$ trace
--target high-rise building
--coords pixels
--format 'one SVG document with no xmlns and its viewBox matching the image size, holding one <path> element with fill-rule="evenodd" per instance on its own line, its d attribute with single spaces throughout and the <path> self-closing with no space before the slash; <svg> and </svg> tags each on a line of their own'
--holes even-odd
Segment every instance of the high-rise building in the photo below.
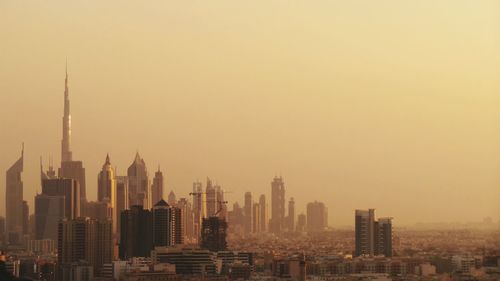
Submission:
<svg viewBox="0 0 500 281">
<path fill-rule="evenodd" d="M 174 244 L 174 237 L 172 208 L 161 198 L 160 201 L 156 203 L 152 210 L 153 222 L 153 246 L 170 246 Z"/>
<path fill-rule="evenodd" d="M 314 201 L 307 204 L 307 231 L 310 232 L 320 231 L 324 230 L 327 226 L 328 222 L 328 211 L 323 202 Z"/>
<path fill-rule="evenodd" d="M 265 196 L 263 193 L 259 198 L 259 204 L 260 212 L 259 210 L 260 220 L 259 218 L 260 226 L 260 231 L 263 232 L 267 231 L 268 225 L 268 210 Z"/>
<path fill-rule="evenodd" d="M 29 224 L 29 206 L 27 202 L 28 201 L 23 200 L 22 205 L 22 213 L 23 217 L 22 226 L 22 233 L 25 235 L 30 235 Z"/>
<path fill-rule="evenodd" d="M 299 213 L 297 220 L 297 224 L 296 231 L 300 232 L 304 232 L 306 229 L 306 223 L 307 223 L 306 219 L 306 215 L 302 213 L 300 215 Z"/>
<path fill-rule="evenodd" d="M 295 202 L 293 197 L 291 198 L 290 199 L 288 205 L 288 230 L 291 231 L 295 231 Z"/>
<path fill-rule="evenodd" d="M 193 199 L 193 216 L 194 234 L 199 240 L 201 236 L 202 219 L 206 217 L 206 204 L 205 195 L 203 191 L 203 187 L 201 182 L 198 181 L 193 183 L 193 193 L 192 191 Z"/>
<path fill-rule="evenodd" d="M 227 250 L 227 244 L 226 240 L 227 232 L 227 221 L 223 220 L 216 216 L 211 216 L 203 219 L 202 226 L 202 231 L 200 247 L 215 252 Z"/>
<path fill-rule="evenodd" d="M 85 169 L 83 165 L 82 161 L 73 161 L 71 147 L 71 122 L 70 105 L 68 83 L 68 77 L 67 66 L 66 69 L 65 85 L 64 98 L 63 133 L 61 144 L 61 166 L 58 173 L 60 178 L 69 178 L 77 180 L 80 186 L 79 191 L 80 192 L 79 197 L 82 202 L 81 204 L 83 208 L 86 201 L 86 192 Z"/>
<path fill-rule="evenodd" d="M 261 218 L 260 213 L 260 208 L 259 203 L 255 203 L 253 204 L 252 213 L 252 225 L 253 227 L 252 232 L 254 233 L 258 233 L 262 231 L 260 227 L 261 227 L 260 218 Z"/>
<path fill-rule="evenodd" d="M 240 205 L 236 202 L 235 202 L 231 211 L 228 212 L 228 231 L 241 237 L 244 233 L 245 227 L 245 222 L 244 209 L 240 207 Z"/>
<path fill-rule="evenodd" d="M 366 255 L 374 256 L 375 250 L 375 228 L 375 209 L 371 209 L 367 210 L 355 210 L 355 256 Z"/>
<path fill-rule="evenodd" d="M 374 232 L 375 238 L 374 236 L 375 248 L 375 255 L 383 255 L 387 257 L 392 257 L 392 218 L 379 218 L 374 224 Z"/>
<path fill-rule="evenodd" d="M 35 196 L 35 208 L 34 212 L 35 218 L 35 227 L 34 240 L 48 240 L 57 241 L 57 233 L 58 225 L 59 221 L 65 219 L 65 195 L 47 195 L 42 193 Z"/>
<path fill-rule="evenodd" d="M 110 162 L 109 153 L 106 157 L 106 159 L 101 171 L 98 176 L 98 201 L 101 203 L 109 203 L 111 214 L 110 218 L 112 222 L 112 229 L 113 237 L 116 237 L 118 232 L 117 225 L 118 217 L 119 213 L 117 212 L 116 203 L 117 190 L 116 189 L 115 171 Z"/>
<path fill-rule="evenodd" d="M 58 229 L 58 264 L 61 266 L 69 265 L 76 262 L 85 261 L 94 268 L 94 272 L 99 276 L 103 264 L 112 262 L 112 234 L 111 223 L 109 220 L 101 221 L 89 218 L 83 218 L 81 217 L 76 219 L 60 221 Z"/>
<path fill-rule="evenodd" d="M 224 196 L 224 191 L 220 185 L 217 185 L 215 186 L 216 192 L 217 210 L 219 218 L 223 219 L 227 221 L 227 208 Z"/>
<path fill-rule="evenodd" d="M 172 225 L 173 229 L 172 233 L 173 239 L 173 245 L 181 245 L 185 243 L 185 225 L 183 219 L 183 210 L 177 207 L 171 207 L 172 219 Z"/>
<path fill-rule="evenodd" d="M 81 204 L 79 186 L 78 182 L 74 179 L 68 178 L 57 178 L 55 179 L 46 179 L 42 181 L 42 195 L 55 196 L 64 196 L 65 206 L 64 215 L 68 220 L 74 219 L 80 216 L 80 202 Z"/>
<path fill-rule="evenodd" d="M 155 173 L 155 175 L 153 179 L 153 183 L 151 188 L 152 190 L 152 204 L 153 206 L 157 203 L 162 199 L 164 198 L 163 192 L 164 188 L 164 181 L 163 174 L 160 170 L 159 166 L 158 169 Z"/>
<path fill-rule="evenodd" d="M 127 174 L 129 182 L 128 189 L 129 187 L 129 206 L 136 205 L 141 205 L 146 209 L 150 209 L 151 204 L 150 203 L 151 199 L 149 189 L 150 188 L 147 170 L 144 160 L 140 156 L 137 151 L 134 161 L 127 170 Z"/>
<path fill-rule="evenodd" d="M 128 188 L 128 178 L 125 176 L 116 176 L 116 201 L 113 206 L 116 206 L 117 221 L 116 219 L 117 238 L 117 242 L 120 242 L 121 219 L 120 217 L 121 213 L 129 207 Z"/>
<path fill-rule="evenodd" d="M 132 257 L 149 257 L 151 249 L 153 248 L 153 239 L 152 214 L 149 210 L 145 209 L 140 205 L 132 205 L 129 210 L 126 210 L 121 213 L 121 223 L 120 234 L 119 255 L 121 260 L 126 260 Z"/>
<path fill-rule="evenodd" d="M 217 197 L 216 190 L 212 183 L 212 181 L 208 178 L 207 177 L 206 192 L 206 204 L 207 216 L 209 217 L 214 216 L 217 211 Z"/>
<path fill-rule="evenodd" d="M 181 211 L 181 215 L 182 223 L 184 230 L 184 242 L 190 243 L 194 242 L 197 237 L 195 236 L 194 227 L 194 215 L 191 203 L 185 198 L 180 198 L 176 205 Z"/>
<path fill-rule="evenodd" d="M 6 241 L 5 240 L 6 227 L 5 222 L 5 218 L 1 216 L 0 217 L 0 246 L 3 246 Z"/>
<path fill-rule="evenodd" d="M 11 244 L 19 244 L 23 235 L 23 183 L 22 178 L 24 154 L 24 143 L 21 153 L 21 157 L 6 171 L 6 193 L 5 197 L 6 201 L 6 225 L 7 241 Z"/>
<path fill-rule="evenodd" d="M 248 234 L 253 232 L 253 203 L 252 196 L 251 192 L 246 192 L 245 195 L 244 213 L 245 215 L 245 233 Z"/>
<path fill-rule="evenodd" d="M 168 200 L 167 200 L 169 205 L 174 206 L 175 206 L 177 202 L 176 201 L 176 196 L 174 192 L 172 191 L 174 190 L 170 191 L 169 195 L 168 196 Z"/>
<path fill-rule="evenodd" d="M 285 187 L 284 182 L 282 177 L 275 177 L 271 184 L 272 189 L 271 204 L 271 214 L 270 231 L 274 233 L 281 233 L 285 224 Z"/>
</svg>

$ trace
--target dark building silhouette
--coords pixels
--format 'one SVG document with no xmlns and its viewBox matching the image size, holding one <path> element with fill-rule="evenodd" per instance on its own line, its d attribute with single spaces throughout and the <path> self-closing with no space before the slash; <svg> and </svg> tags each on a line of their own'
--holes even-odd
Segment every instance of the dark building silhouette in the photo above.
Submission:
<svg viewBox="0 0 500 281">
<path fill-rule="evenodd" d="M 203 219 L 202 226 L 201 248 L 207 249 L 214 252 L 227 250 L 227 244 L 226 240 L 227 232 L 227 222 L 224 220 L 216 216 L 211 217 Z"/>
<path fill-rule="evenodd" d="M 270 228 L 270 232 L 277 234 L 281 233 L 286 223 L 285 214 L 285 187 L 284 182 L 282 177 L 275 177 L 271 184 L 272 189 L 271 198 L 271 215 Z"/>
<path fill-rule="evenodd" d="M 370 209 L 368 210 L 355 210 L 355 256 L 367 255 L 371 256 L 378 255 L 383 255 L 387 257 L 392 257 L 392 218 L 380 218 L 377 222 L 375 219 L 375 209 Z"/>
<path fill-rule="evenodd" d="M 174 236 L 173 213 L 172 215 L 173 209 L 162 199 L 156 203 L 152 211 L 153 219 L 153 246 L 170 246 L 174 244 Z"/>
<path fill-rule="evenodd" d="M 42 195 L 53 196 L 63 196 L 65 203 L 65 208 L 64 215 L 66 219 L 74 219 L 80 216 L 80 187 L 78 183 L 75 179 L 65 178 L 58 178 L 54 179 L 48 179 L 42 180 Z"/>
<path fill-rule="evenodd" d="M 6 204 L 6 228 L 7 242 L 11 244 L 20 244 L 23 234 L 23 183 L 22 178 L 24 158 L 24 143 L 23 146 L 21 156 L 6 172 L 6 192 L 5 196 Z"/>
<path fill-rule="evenodd" d="M 123 261 L 132 257 L 149 257 L 153 246 L 153 226 L 152 213 L 139 205 L 132 205 L 129 210 L 126 210 L 121 213 L 120 240 L 119 249 L 119 256 Z"/>
<path fill-rule="evenodd" d="M 58 229 L 58 265 L 62 268 L 75 263 L 84 261 L 91 265 L 96 275 L 100 275 L 103 264 L 112 262 L 112 228 L 111 221 L 107 220 L 103 221 L 89 218 L 76 218 L 78 219 L 60 221 Z"/>
</svg>

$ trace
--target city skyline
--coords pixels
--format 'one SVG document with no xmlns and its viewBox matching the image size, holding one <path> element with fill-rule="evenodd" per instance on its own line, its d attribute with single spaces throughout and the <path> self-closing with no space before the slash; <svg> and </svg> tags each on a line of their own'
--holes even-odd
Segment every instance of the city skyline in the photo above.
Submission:
<svg viewBox="0 0 500 281">
<path fill-rule="evenodd" d="M 7 79 L 0 86 L 0 102 L 6 108 L 0 112 L 0 129 L 3 134 L 0 168 L 5 172 L 19 157 L 19 148 L 22 142 L 26 143 L 23 174 L 24 194 L 32 213 L 35 191 L 40 192 L 39 157 L 43 156 L 45 168 L 51 156 L 56 169 L 60 162 L 61 122 L 65 56 L 68 60 L 72 130 L 71 149 L 74 159 L 81 160 L 86 170 L 87 199 L 97 200 L 97 176 L 108 152 L 118 176 L 124 176 L 137 151 L 145 161 L 151 180 L 159 163 L 165 178 L 165 195 L 173 190 L 177 198 L 188 197 L 194 182 L 208 176 L 233 193 L 226 196 L 231 205 L 236 201 L 243 207 L 245 192 L 251 191 L 255 199 L 261 193 L 271 200 L 270 183 L 274 175 L 282 175 L 286 183 L 286 200 L 295 197 L 297 215 L 305 212 L 306 203 L 322 200 L 329 209 L 329 226 L 352 225 L 352 214 L 356 208 L 376 208 L 381 216 L 393 215 L 398 226 L 420 222 L 479 221 L 488 216 L 500 220 L 500 207 L 495 203 L 500 197 L 500 114 L 498 110 L 500 86 L 494 77 L 499 71 L 494 66 L 500 57 L 493 47 L 499 45 L 498 40 L 489 37 L 498 31 L 488 27 L 494 19 L 485 16 L 476 26 L 485 28 L 479 39 L 466 30 L 460 36 L 480 41 L 468 42 L 462 47 L 469 51 L 488 46 L 483 52 L 466 56 L 456 49 L 445 55 L 459 71 L 432 65 L 434 54 L 421 46 L 422 65 L 411 60 L 412 69 L 385 56 L 376 56 L 367 67 L 369 71 L 360 75 L 367 88 L 356 86 L 356 67 L 351 68 L 336 55 L 327 56 L 330 62 L 340 62 L 345 71 L 327 67 L 308 53 L 296 52 L 314 60 L 319 66 L 307 64 L 301 69 L 278 73 L 276 82 L 269 82 L 273 75 L 253 77 L 244 71 L 247 67 L 268 70 L 301 63 L 289 55 L 271 61 L 269 69 L 242 59 L 231 65 L 219 52 L 218 57 L 227 64 L 222 68 L 210 68 L 212 61 L 205 59 L 198 68 L 196 60 L 205 51 L 186 61 L 169 56 L 154 58 L 161 50 L 153 48 L 148 56 L 142 49 L 126 48 L 124 54 L 144 55 L 144 59 L 128 61 L 113 56 L 108 62 L 102 58 L 116 46 L 114 41 L 88 39 L 84 42 L 93 46 L 104 41 L 103 53 L 85 52 L 76 42 L 80 35 L 51 50 L 40 48 L 35 52 L 39 57 L 22 57 L 28 51 L 22 49 L 0 68 L 0 74 Z M 58 22 L 39 16 L 45 26 L 69 33 L 72 28 L 84 33 L 86 29 L 78 25 L 85 18 L 81 15 L 68 27 L 60 27 Z M 157 34 L 166 34 L 186 45 L 190 41 L 169 30 L 158 29 L 152 22 L 141 19 Z M 37 30 L 34 25 L 16 23 L 11 28 L 31 34 Z M 439 84 L 420 67 L 447 74 Z M 206 36 L 218 28 L 211 24 L 207 30 L 196 25 L 193 34 Z M 226 81 L 234 66 L 242 72 L 236 82 Z M 347 56 L 360 65 L 362 50 L 355 49 Z M 5 192 L 0 192 L 0 214 L 5 216 Z M 471 61 L 479 73 L 475 76 L 462 66 Z M 3 47 L 9 53 L 20 38 L 8 37 L 12 40 Z M 459 41 L 451 35 L 452 41 L 438 41 L 444 48 L 453 46 Z M 416 35 L 421 41 L 433 39 L 438 33 Z M 347 40 L 338 29 L 324 33 Z M 234 44 L 245 44 L 244 38 L 232 37 Z M 121 32 L 127 30 L 113 24 L 109 30 Z M 146 36 L 148 44 L 165 42 Z M 405 45 L 406 56 L 417 50 Z M 320 69 L 337 78 L 321 77 Z M 403 22 L 403 26 L 418 28 L 409 20 Z M 452 32 L 455 26 L 439 26 L 445 31 Z M 389 72 L 391 64 L 403 74 Z M 430 13 L 430 21 L 437 23 L 437 15 Z M 283 42 L 292 43 L 292 38 L 282 35 Z M 485 4 L 474 10 L 478 13 L 489 6 Z M 11 9 L 19 12 L 22 7 L 10 4 Z M 393 84 L 392 75 L 404 82 Z M 373 20 L 385 26 L 391 21 Z M 268 14 L 262 13 L 263 21 L 269 22 Z M 208 49 L 213 50 L 219 44 L 212 42 Z M 223 17 L 215 23 L 221 24 L 229 20 Z M 278 23 L 274 30 L 286 32 Z M 379 47 L 389 48 L 389 43 L 380 43 Z M 244 21 L 236 21 L 239 27 L 245 27 Z M 461 15 L 462 10 L 453 10 L 455 16 Z M 57 7 L 49 6 L 49 11 L 59 11 Z M 291 82 L 301 77 L 305 83 Z M 256 36 L 244 29 L 243 35 Z M 95 67 L 103 71 L 98 75 L 94 73 Z M 353 30 L 354 34 L 361 34 L 365 30 Z M 182 53 L 172 46 L 176 56 Z M 119 69 L 129 65 L 129 72 Z M 260 63 L 269 56 L 262 54 Z M 193 53 L 202 51 L 192 46 Z M 102 17 L 97 22 L 107 23 Z M 384 64 L 376 59 L 387 59 Z M 406 87 L 399 83 L 410 82 Z"/>
</svg>

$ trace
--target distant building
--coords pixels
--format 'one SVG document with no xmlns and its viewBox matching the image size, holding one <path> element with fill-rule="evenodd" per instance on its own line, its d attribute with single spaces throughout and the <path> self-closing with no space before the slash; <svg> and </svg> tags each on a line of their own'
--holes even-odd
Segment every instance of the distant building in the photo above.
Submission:
<svg viewBox="0 0 500 281">
<path fill-rule="evenodd" d="M 293 197 L 291 198 L 290 199 L 288 205 L 288 230 L 291 231 L 295 231 L 295 202 Z"/>
<path fill-rule="evenodd" d="M 151 259 L 153 264 L 157 264 L 166 263 L 175 265 L 176 273 L 183 275 L 196 275 L 200 276 L 205 275 L 215 275 L 217 268 L 213 254 L 209 250 L 191 249 L 179 247 L 157 247 L 152 252 Z M 211 218 L 218 219 L 213 217 Z"/>
<path fill-rule="evenodd" d="M 23 200 L 22 203 L 22 232 L 23 234 L 28 236 L 32 234 L 30 232 L 29 221 L 29 206 L 27 202 L 28 201 Z"/>
<path fill-rule="evenodd" d="M 151 203 L 150 192 L 149 190 L 150 188 L 148 175 L 146 165 L 144 161 L 137 152 L 134 160 L 127 170 L 127 174 L 129 182 L 128 186 L 129 192 L 129 206 L 138 205 L 142 206 L 146 209 L 151 209 Z"/>
<path fill-rule="evenodd" d="M 194 222 L 193 224 L 195 236 L 196 236 L 198 240 L 201 236 L 202 219 L 206 217 L 206 197 L 203 191 L 203 187 L 201 182 L 198 181 L 193 183 L 193 193 L 192 191 L 193 199 L 193 218 Z"/>
<path fill-rule="evenodd" d="M 197 237 L 195 236 L 194 227 L 194 216 L 193 212 L 192 205 L 186 198 L 180 198 L 176 205 L 179 210 L 180 208 L 182 222 L 181 223 L 183 230 L 185 242 L 190 243 L 194 242 Z"/>
<path fill-rule="evenodd" d="M 113 206 L 116 206 L 116 213 L 117 217 L 116 224 L 117 233 L 116 238 L 118 243 L 120 241 L 121 221 L 120 217 L 122 212 L 127 209 L 129 208 L 128 185 L 128 178 L 125 176 L 116 176 L 116 201 Z"/>
<path fill-rule="evenodd" d="M 58 264 L 63 267 L 71 265 L 78 262 L 84 261 L 93 267 L 94 272 L 99 276 L 102 265 L 106 263 L 110 263 L 112 259 L 112 230 L 111 221 L 103 221 L 87 218 L 79 218 L 72 220 L 64 220 L 59 223 L 58 238 Z"/>
<path fill-rule="evenodd" d="M 205 190 L 206 196 L 206 204 L 207 216 L 209 217 L 214 216 L 218 209 L 217 198 L 216 190 L 212 183 L 212 181 L 208 178 L 207 177 L 206 192 Z"/>
<path fill-rule="evenodd" d="M 162 199 L 156 203 L 152 210 L 153 220 L 153 247 L 162 246 L 170 246 L 174 244 L 174 228 L 173 221 L 172 208 Z"/>
<path fill-rule="evenodd" d="M 252 209 L 252 225 L 253 227 L 252 232 L 254 233 L 258 233 L 262 231 L 261 228 L 260 217 L 261 219 L 260 212 L 260 208 L 259 203 L 254 203 Z"/>
<path fill-rule="evenodd" d="M 260 220 L 259 218 L 260 226 L 260 231 L 263 232 L 267 231 L 268 227 L 268 209 L 266 201 L 266 198 L 264 194 L 261 194 L 259 198 L 259 205 L 260 211 L 259 209 Z"/>
<path fill-rule="evenodd" d="M 174 190 L 170 191 L 169 195 L 168 196 L 168 200 L 167 200 L 169 205 L 174 206 L 176 205 L 176 196 L 174 192 L 172 191 Z"/>
<path fill-rule="evenodd" d="M 164 181 L 163 174 L 160 170 L 159 166 L 158 169 L 155 173 L 155 175 L 153 179 L 152 188 L 151 186 L 152 192 L 152 204 L 153 206 L 157 203 L 162 199 L 164 198 L 163 189 L 164 191 Z"/>
<path fill-rule="evenodd" d="M 9 244 L 20 244 L 23 236 L 23 223 L 24 219 L 23 212 L 23 183 L 22 179 L 24 156 L 24 144 L 21 152 L 21 156 L 6 172 L 6 193 L 5 197 L 6 203 L 6 228 L 7 240 Z"/>
<path fill-rule="evenodd" d="M 35 201 L 34 199 L 35 207 L 34 213 L 35 219 L 35 227 L 34 240 L 41 240 L 48 239 L 53 241 L 57 241 L 57 235 L 58 223 L 65 218 L 65 195 L 46 195 L 42 193 L 35 196 Z"/>
<path fill-rule="evenodd" d="M 253 232 L 253 217 L 252 219 L 253 213 L 253 203 L 252 196 L 251 192 L 246 192 L 245 195 L 244 213 L 245 215 L 245 225 L 244 223 L 245 229 L 245 233 L 248 234 Z"/>
<path fill-rule="evenodd" d="M 60 178 L 69 178 L 74 179 L 78 182 L 79 186 L 79 198 L 82 202 L 81 205 L 84 205 L 86 201 L 86 191 L 85 170 L 81 161 L 73 161 L 71 147 L 71 122 L 70 105 L 68 83 L 68 73 L 66 68 L 65 86 L 64 97 L 64 104 L 63 127 L 61 146 L 61 167 L 58 172 Z"/>
<path fill-rule="evenodd" d="M 375 219 L 375 209 L 371 209 L 367 210 L 355 210 L 355 256 L 367 255 L 371 256 L 378 255 L 383 255 L 387 257 L 392 257 L 392 218 L 382 218 L 377 221 Z"/>
<path fill-rule="evenodd" d="M 140 205 L 134 205 L 128 210 L 122 211 L 121 216 L 120 242 L 119 247 L 119 253 L 120 259 L 125 260 L 134 257 L 149 257 L 151 249 L 153 248 L 153 239 L 152 214 L 149 210 L 145 209 Z"/>
<path fill-rule="evenodd" d="M 226 240 L 227 232 L 227 222 L 215 216 L 203 219 L 202 226 L 202 234 L 200 246 L 204 249 L 207 249 L 214 252 L 227 250 L 227 244 Z"/>
<path fill-rule="evenodd" d="M 64 215 L 66 219 L 74 219 L 80 216 L 80 187 L 78 183 L 75 179 L 65 178 L 58 178 L 54 179 L 46 179 L 42 180 L 42 195 L 53 196 L 63 196 L 65 203 L 64 211 Z"/>
<path fill-rule="evenodd" d="M 115 171 L 110 162 L 109 153 L 106 157 L 106 159 L 101 171 L 98 176 L 98 201 L 102 203 L 108 203 L 110 208 L 110 213 L 108 217 L 112 222 L 112 229 L 113 237 L 117 236 L 118 229 L 117 228 L 117 222 L 119 218 L 119 214 L 116 207 L 117 195 L 115 173 Z"/>
<path fill-rule="evenodd" d="M 270 231 L 276 234 L 281 233 L 285 224 L 285 186 L 282 177 L 275 177 L 271 184 L 272 191 L 271 196 L 271 212 Z"/>
<path fill-rule="evenodd" d="M 327 227 L 328 221 L 328 211 L 323 202 L 315 201 L 307 204 L 307 232 L 323 231 Z"/>
<path fill-rule="evenodd" d="M 301 232 L 302 232 L 306 231 L 306 227 L 307 223 L 306 215 L 302 213 L 298 215 L 296 231 Z"/>
</svg>

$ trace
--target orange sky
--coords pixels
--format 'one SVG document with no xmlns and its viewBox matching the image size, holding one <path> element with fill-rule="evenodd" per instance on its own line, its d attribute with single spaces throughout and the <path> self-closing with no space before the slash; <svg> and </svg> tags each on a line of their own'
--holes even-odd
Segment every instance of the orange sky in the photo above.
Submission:
<svg viewBox="0 0 500 281">
<path fill-rule="evenodd" d="M 227 198 L 242 203 L 244 191 L 252 191 L 255 198 L 263 192 L 270 198 L 270 182 L 275 174 L 284 175 L 288 196 L 294 196 L 298 210 L 302 212 L 307 202 L 321 199 L 329 208 L 330 224 L 351 226 L 355 208 L 376 208 L 378 216 L 395 216 L 395 224 L 411 224 L 421 221 L 475 221 L 487 216 L 500 220 L 500 17 L 500 1 L 330 1 L 156 1 L 125 3 L 121 1 L 38 1 L 34 2 L 4 1 L 0 2 L 0 175 L 0 215 L 5 211 L 5 170 L 19 157 L 21 142 L 25 142 L 25 197 L 33 210 L 33 195 L 39 184 L 38 157 L 52 155 L 56 163 L 60 161 L 60 150 L 65 58 L 68 57 L 73 130 L 73 158 L 84 161 L 87 172 L 88 198 L 96 199 L 97 174 L 108 152 L 120 175 L 124 174 L 138 149 L 148 165 L 151 176 L 159 163 L 166 176 L 167 193 L 173 188 L 178 196 L 187 196 L 193 181 L 210 176 L 232 193 Z"/>
</svg>

